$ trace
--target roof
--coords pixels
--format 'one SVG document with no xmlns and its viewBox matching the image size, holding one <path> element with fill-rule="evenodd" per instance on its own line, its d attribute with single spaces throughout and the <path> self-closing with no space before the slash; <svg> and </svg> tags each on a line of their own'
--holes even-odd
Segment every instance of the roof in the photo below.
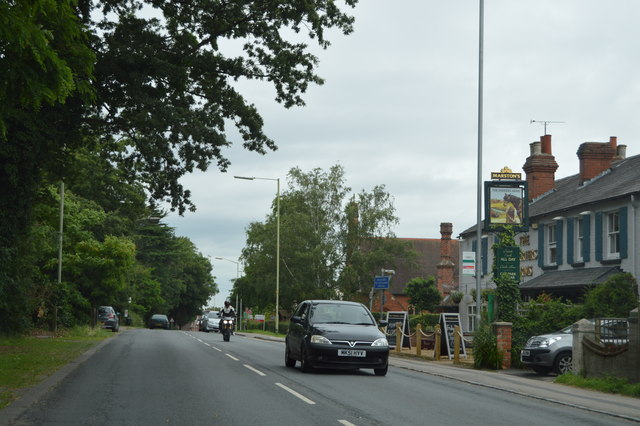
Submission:
<svg viewBox="0 0 640 426">
<path fill-rule="evenodd" d="M 398 239 L 410 244 L 411 248 L 416 251 L 417 255 L 414 265 L 401 258 L 396 259 L 396 273 L 390 280 L 390 290 L 392 294 L 404 294 L 404 290 L 406 285 L 411 279 L 420 277 L 425 279 L 432 276 L 437 279 L 437 267 L 440 262 L 441 238 L 436 238 L 431 239 L 425 238 L 400 238 Z M 458 263 L 459 255 L 459 241 L 455 239 L 451 239 L 451 260 L 455 263 L 453 278 L 456 285 L 459 280 L 459 267 Z"/>
<path fill-rule="evenodd" d="M 524 291 L 531 290 L 554 289 L 572 287 L 582 287 L 594 284 L 599 284 L 604 282 L 612 275 L 622 272 L 618 266 L 612 266 L 608 267 L 586 268 L 575 268 L 570 270 L 554 271 L 547 271 L 543 274 L 520 285 L 520 289 Z"/>
<path fill-rule="evenodd" d="M 555 181 L 555 189 L 543 195 L 529 204 L 529 216 L 532 217 L 588 205 L 606 200 L 621 198 L 636 193 L 640 193 L 640 155 L 636 155 L 614 163 L 611 168 L 600 175 L 580 185 L 580 175 L 578 174 L 561 179 Z"/>
<path fill-rule="evenodd" d="M 640 154 L 613 163 L 611 168 L 594 178 L 580 185 L 580 173 L 571 176 L 556 180 L 554 189 L 542 195 L 529 203 L 529 214 L 530 218 L 587 206 L 607 200 L 622 198 L 633 194 L 640 193 Z M 476 231 L 476 224 L 460 233 L 461 236 L 468 235 Z"/>
</svg>

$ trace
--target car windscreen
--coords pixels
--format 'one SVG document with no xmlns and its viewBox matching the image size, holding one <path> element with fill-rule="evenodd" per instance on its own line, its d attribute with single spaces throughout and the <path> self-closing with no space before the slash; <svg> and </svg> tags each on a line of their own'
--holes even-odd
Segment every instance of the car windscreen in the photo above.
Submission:
<svg viewBox="0 0 640 426">
<path fill-rule="evenodd" d="M 366 308 L 361 305 L 341 304 L 319 303 L 312 307 L 310 318 L 310 322 L 315 324 L 322 323 L 341 324 L 364 325 L 376 325 Z"/>
</svg>

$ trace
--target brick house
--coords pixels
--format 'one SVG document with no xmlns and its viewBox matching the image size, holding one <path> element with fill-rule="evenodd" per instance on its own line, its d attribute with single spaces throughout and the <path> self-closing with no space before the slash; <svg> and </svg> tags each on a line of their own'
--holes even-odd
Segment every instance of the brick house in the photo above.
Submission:
<svg viewBox="0 0 640 426">
<path fill-rule="evenodd" d="M 526 301 L 544 293 L 581 303 L 585 288 L 605 282 L 611 275 L 627 271 L 636 277 L 640 260 L 640 217 L 638 210 L 640 195 L 640 156 L 626 157 L 626 145 L 618 145 L 616 137 L 611 137 L 608 142 L 584 142 L 578 148 L 579 173 L 555 180 L 555 172 L 558 166 L 552 153 L 551 135 L 544 135 L 539 142 L 530 143 L 530 154 L 523 167 L 529 187 L 529 208 L 530 230 L 515 236 L 521 248 L 521 294 Z M 493 287 L 491 274 L 486 272 L 494 260 L 490 248 L 496 237 L 490 233 L 483 233 L 481 246 L 483 271 L 482 288 Z M 476 241 L 475 226 L 461 233 L 461 251 L 475 251 Z M 461 283 L 461 290 L 475 288 L 475 276 L 463 276 Z M 471 303 L 467 306 L 461 306 L 460 313 L 470 318 L 474 307 Z M 474 326 L 468 321 L 465 332 Z"/>
<path fill-rule="evenodd" d="M 459 241 L 451 239 L 452 223 L 441 223 L 440 227 L 441 239 L 417 238 L 400 238 L 401 241 L 407 242 L 418 255 L 415 263 L 411 264 L 400 258 L 395 260 L 395 274 L 391 278 L 389 290 L 384 291 L 383 306 L 383 311 L 410 311 L 410 303 L 404 292 L 407 283 L 417 277 L 427 278 L 433 276 L 436 280 L 439 291 L 445 296 L 458 289 L 459 275 L 459 268 L 456 260 L 460 257 L 459 250 Z M 380 299 L 381 291 L 375 291 L 372 303 L 373 312 L 380 312 Z"/>
</svg>

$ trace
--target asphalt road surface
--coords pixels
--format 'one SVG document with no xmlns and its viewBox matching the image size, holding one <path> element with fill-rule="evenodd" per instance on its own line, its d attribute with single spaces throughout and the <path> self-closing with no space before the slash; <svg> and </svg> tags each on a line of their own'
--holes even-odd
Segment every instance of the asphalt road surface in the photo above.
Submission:
<svg viewBox="0 0 640 426">
<path fill-rule="evenodd" d="M 160 330 L 134 329 L 120 334 L 75 369 L 58 385 L 18 417 L 12 424 L 41 425 L 345 425 L 561 425 L 606 425 L 633 424 L 627 420 L 525 397 L 520 395 L 391 366 L 386 377 L 376 377 L 371 370 L 341 371 L 331 370 L 308 374 L 301 373 L 298 363 L 294 369 L 284 367 L 284 343 L 232 335 L 231 342 L 223 342 L 221 334 Z"/>
</svg>

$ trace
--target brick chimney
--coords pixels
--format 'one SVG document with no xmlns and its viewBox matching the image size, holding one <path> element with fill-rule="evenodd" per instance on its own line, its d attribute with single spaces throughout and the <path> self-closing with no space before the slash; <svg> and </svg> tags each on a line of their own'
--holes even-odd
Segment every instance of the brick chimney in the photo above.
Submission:
<svg viewBox="0 0 640 426">
<path fill-rule="evenodd" d="M 580 184 L 599 175 L 610 168 L 618 152 L 617 137 L 610 137 L 610 141 L 602 143 L 594 142 L 586 142 L 581 144 L 577 152 L 580 165 Z"/>
<path fill-rule="evenodd" d="M 551 152 L 551 135 L 545 135 L 541 137 L 539 142 L 534 142 L 530 144 L 530 155 L 523 166 L 525 172 L 528 185 L 528 199 L 530 201 L 553 189 L 555 185 L 555 175 L 558 165 L 554 157 Z"/>
<path fill-rule="evenodd" d="M 452 259 L 452 242 L 451 238 L 452 232 L 452 223 L 440 223 L 440 230 L 441 235 L 440 246 L 440 260 L 437 266 L 437 287 L 441 294 L 445 295 L 450 293 L 454 286 L 454 271 L 455 265 Z"/>
</svg>

